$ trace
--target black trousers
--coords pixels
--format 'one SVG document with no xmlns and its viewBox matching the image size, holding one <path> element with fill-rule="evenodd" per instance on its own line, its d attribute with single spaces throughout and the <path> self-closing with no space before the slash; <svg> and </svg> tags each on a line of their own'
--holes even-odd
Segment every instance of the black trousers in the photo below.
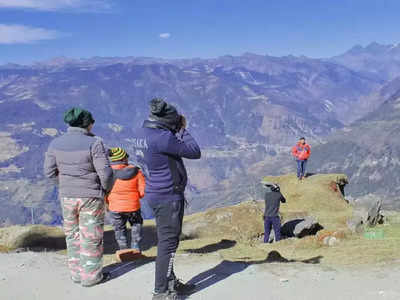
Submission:
<svg viewBox="0 0 400 300">
<path fill-rule="evenodd" d="M 175 254 L 179 244 L 179 237 L 181 233 L 184 210 L 184 198 L 178 200 L 173 200 L 163 199 L 154 203 L 154 201 L 149 201 L 149 204 L 153 211 L 155 217 L 157 229 L 157 239 L 158 237 L 155 277 L 155 287 L 154 291 L 157 293 L 163 293 L 167 291 L 169 286 L 175 282 L 175 276 L 173 268 Z"/>
<path fill-rule="evenodd" d="M 280 240 L 281 240 L 281 221 L 279 216 L 270 217 L 266 216 L 264 219 L 264 226 L 265 230 L 264 239 L 264 243 L 268 243 L 269 242 L 269 238 L 271 231 L 272 227 L 274 229 L 275 237 L 274 241 L 277 242 Z"/>
</svg>

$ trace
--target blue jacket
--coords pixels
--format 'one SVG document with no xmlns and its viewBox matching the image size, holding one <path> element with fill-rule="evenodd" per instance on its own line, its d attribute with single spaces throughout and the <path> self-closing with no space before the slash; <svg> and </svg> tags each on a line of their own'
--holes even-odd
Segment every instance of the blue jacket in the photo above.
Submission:
<svg viewBox="0 0 400 300">
<path fill-rule="evenodd" d="M 201 156 L 200 148 L 195 140 L 185 129 L 175 134 L 161 123 L 153 121 L 145 121 L 142 127 L 135 132 L 135 136 L 131 139 L 134 149 L 134 154 L 138 163 L 142 165 L 146 179 L 146 188 L 145 193 L 147 199 L 162 199 L 167 198 L 172 200 L 181 198 L 186 187 L 187 181 L 187 173 L 182 158 L 193 159 L 199 159 Z"/>
</svg>

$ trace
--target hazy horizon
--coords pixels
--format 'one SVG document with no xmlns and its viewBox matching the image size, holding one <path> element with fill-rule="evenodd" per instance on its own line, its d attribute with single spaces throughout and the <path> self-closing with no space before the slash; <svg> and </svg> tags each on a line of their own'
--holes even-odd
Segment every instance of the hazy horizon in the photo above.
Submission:
<svg viewBox="0 0 400 300">
<path fill-rule="evenodd" d="M 301 2 L 293 0 L 278 2 L 256 0 L 244 3 L 236 0 L 206 1 L 164 2 L 150 0 L 145 2 L 130 1 L 90 0 L 34 0 L 28 1 L 0 0 L 0 64 L 12 63 L 27 64 L 63 56 L 75 59 L 95 57 L 150 57 L 170 59 L 191 58 L 212 58 L 228 55 L 238 56 L 246 52 L 277 57 L 290 55 L 314 58 L 326 58 L 341 54 L 356 45 L 367 45 L 375 40 L 380 44 L 395 44 L 400 41 L 398 30 L 400 23 L 397 13 L 400 9 L 400 2 L 395 0 L 381 1 L 344 0 L 339 2 L 329 2 L 313 1 Z"/>
<path fill-rule="evenodd" d="M 51 62 L 52 60 L 63 59 L 75 60 L 77 61 L 82 60 L 82 61 L 99 58 L 106 59 L 115 59 L 122 58 L 120 59 L 131 58 L 156 59 L 165 60 L 186 60 L 195 59 L 208 60 L 217 59 L 226 56 L 239 57 L 247 55 L 252 55 L 274 57 L 279 58 L 290 57 L 314 59 L 328 59 L 345 53 L 355 47 L 360 46 L 366 48 L 372 44 L 376 43 L 382 46 L 394 46 L 396 47 L 400 45 L 400 43 L 386 44 L 381 43 L 374 41 L 364 45 L 357 44 L 340 53 L 327 57 L 313 57 L 301 54 L 302 55 L 295 55 L 290 53 L 278 56 L 265 53 L 256 53 L 247 51 L 239 54 L 232 54 L 228 53 L 223 55 L 211 57 L 179 57 L 173 58 L 153 56 L 136 56 L 132 55 L 122 56 L 93 56 L 83 57 L 61 56 L 56 56 L 41 60 L 34 60 L 30 62 L 24 63 L 20 63 L 12 61 L 3 63 L 0 62 L 0 66 L 10 64 L 14 64 L 22 66 L 30 66 L 47 62 Z"/>
</svg>

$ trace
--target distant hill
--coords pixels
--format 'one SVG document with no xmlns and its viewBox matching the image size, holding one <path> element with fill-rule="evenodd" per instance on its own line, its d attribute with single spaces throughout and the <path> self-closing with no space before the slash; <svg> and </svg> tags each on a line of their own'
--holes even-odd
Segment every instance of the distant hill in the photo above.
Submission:
<svg viewBox="0 0 400 300">
<path fill-rule="evenodd" d="M 393 208 L 400 208 L 400 116 L 400 84 L 397 91 L 375 111 L 369 114 L 352 125 L 338 131 L 324 144 L 314 149 L 312 163 L 313 166 L 320 171 L 329 172 L 335 172 L 346 171 L 349 176 L 351 184 L 348 190 L 355 196 L 360 196 L 368 194 L 372 194 L 379 197 L 384 197 L 386 201 L 386 205 Z"/>
<path fill-rule="evenodd" d="M 364 47 L 359 45 L 355 46 L 345 53 L 330 59 L 330 61 L 346 66 L 354 70 L 365 72 L 373 76 L 375 76 L 384 80 L 391 80 L 399 76 L 400 66 L 400 44 L 385 45 L 374 42 Z"/>
<path fill-rule="evenodd" d="M 274 57 L 248 53 L 241 56 L 227 56 L 211 59 L 192 59 L 170 60 L 144 57 L 74 59 L 60 58 L 30 66 L 6 65 L 0 67 L 0 199 L 4 204 L 0 209 L 0 224 L 21 223 L 60 223 L 60 206 L 56 200 L 57 191 L 48 185 L 42 175 L 42 166 L 44 154 L 51 139 L 65 132 L 66 128 L 62 121 L 62 114 L 68 108 L 74 105 L 82 106 L 92 111 L 96 120 L 94 132 L 103 138 L 107 146 L 121 145 L 129 149 L 132 129 L 141 125 L 148 113 L 148 101 L 154 97 L 163 97 L 174 104 L 187 116 L 191 131 L 201 145 L 204 155 L 200 162 L 188 162 L 190 178 L 189 195 L 192 212 L 215 206 L 221 206 L 243 201 L 252 190 L 252 185 L 266 171 L 259 168 L 265 162 L 272 162 L 269 173 L 277 173 L 282 162 L 289 160 L 289 148 L 300 135 L 306 135 L 314 145 L 325 141 L 331 133 L 368 114 L 382 103 L 381 89 L 388 81 L 363 70 L 355 70 L 333 61 L 290 56 Z"/>
</svg>

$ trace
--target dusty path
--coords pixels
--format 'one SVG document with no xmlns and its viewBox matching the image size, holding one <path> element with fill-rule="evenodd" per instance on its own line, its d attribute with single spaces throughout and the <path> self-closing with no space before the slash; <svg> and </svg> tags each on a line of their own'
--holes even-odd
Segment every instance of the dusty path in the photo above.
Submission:
<svg viewBox="0 0 400 300">
<path fill-rule="evenodd" d="M 216 256 L 181 256 L 177 258 L 176 273 L 186 280 L 191 279 L 199 285 L 199 291 L 187 299 L 230 299 L 313 300 L 368 300 L 372 299 L 395 300 L 400 300 L 400 269 L 395 265 L 356 270 L 327 268 L 317 264 L 289 263 L 276 263 L 250 264 L 222 261 Z M 19 254 L 0 254 L 0 300 L 76 300 L 80 299 L 91 300 L 108 299 L 117 300 L 132 299 L 130 300 L 150 299 L 153 283 L 154 265 L 152 261 L 139 265 L 132 263 L 111 266 L 114 279 L 104 284 L 91 288 L 83 288 L 69 281 L 69 274 L 65 265 L 65 257 L 54 253 L 36 253 L 28 252 Z"/>
</svg>

